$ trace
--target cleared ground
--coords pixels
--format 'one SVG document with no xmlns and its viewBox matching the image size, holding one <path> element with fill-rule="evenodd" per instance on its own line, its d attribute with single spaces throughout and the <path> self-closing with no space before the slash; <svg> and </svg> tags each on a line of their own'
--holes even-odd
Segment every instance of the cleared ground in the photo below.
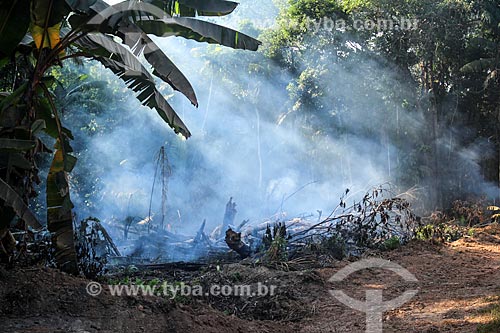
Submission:
<svg viewBox="0 0 500 333">
<path fill-rule="evenodd" d="M 233 264 L 207 268 L 198 272 L 148 272 L 149 275 L 163 280 L 205 284 L 217 283 L 250 284 L 259 282 L 277 285 L 277 294 L 269 297 L 245 298 L 231 298 L 217 297 L 168 300 L 164 297 L 115 297 L 106 292 L 97 297 L 90 297 L 85 290 L 88 280 L 67 275 L 56 270 L 45 268 L 20 268 L 8 269 L 0 266 L 0 332 L 261 332 L 365 332 L 365 315 L 348 308 L 332 297 L 328 290 L 341 289 L 351 296 L 363 300 L 367 288 L 384 289 L 384 299 L 392 299 L 406 290 L 418 288 L 419 294 L 399 309 L 384 313 L 384 332 L 476 332 L 478 326 L 492 321 L 489 309 L 500 301 L 500 227 L 491 226 L 476 231 L 473 237 L 467 237 L 446 245 L 423 242 L 414 242 L 393 251 L 372 253 L 367 256 L 389 259 L 401 265 L 417 276 L 418 283 L 408 283 L 392 272 L 370 269 L 352 274 L 349 279 L 339 284 L 331 284 L 327 280 L 341 268 L 348 265 L 350 261 L 332 262 L 327 269 L 308 263 L 284 270 L 244 264 Z"/>
</svg>

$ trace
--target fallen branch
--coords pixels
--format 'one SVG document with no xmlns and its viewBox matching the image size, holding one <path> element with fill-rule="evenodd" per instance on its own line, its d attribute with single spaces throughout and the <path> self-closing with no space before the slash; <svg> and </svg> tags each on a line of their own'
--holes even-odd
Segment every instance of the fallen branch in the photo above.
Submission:
<svg viewBox="0 0 500 333">
<path fill-rule="evenodd" d="M 226 232 L 226 234 L 225 241 L 229 248 L 233 250 L 239 254 L 242 258 L 246 258 L 250 256 L 252 251 L 251 251 L 250 247 L 241 240 L 241 233 L 234 232 L 230 227 Z"/>
</svg>

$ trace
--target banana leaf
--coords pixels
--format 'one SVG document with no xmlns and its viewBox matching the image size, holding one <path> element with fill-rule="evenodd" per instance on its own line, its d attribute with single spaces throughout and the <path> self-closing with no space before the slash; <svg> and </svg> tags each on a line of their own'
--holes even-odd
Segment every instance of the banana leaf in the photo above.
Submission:
<svg viewBox="0 0 500 333">
<path fill-rule="evenodd" d="M 32 170 L 33 166 L 30 161 L 29 161 L 24 157 L 23 153 L 14 153 L 10 152 L 12 153 L 0 153 L 0 168 L 5 169 L 9 168 L 14 167 L 25 170 Z"/>
<path fill-rule="evenodd" d="M 25 92 L 28 86 L 28 85 L 27 81 L 20 86 L 14 92 L 10 93 L 8 93 L 2 100 L 1 98 L 0 107 L 0 115 L 8 108 L 18 103 L 20 99 Z"/>
<path fill-rule="evenodd" d="M 36 26 L 43 28 L 47 25 L 50 27 L 61 22 L 65 16 L 70 13 L 70 7 L 66 4 L 65 0 L 50 0 L 50 5 L 48 0 L 31 0 L 30 13 L 31 19 L 31 23 Z M 45 21 L 48 17 L 48 22 Z"/>
<path fill-rule="evenodd" d="M 31 131 L 33 135 L 35 135 L 42 131 L 46 129 L 46 122 L 42 119 L 36 119 L 31 126 Z"/>
<path fill-rule="evenodd" d="M 96 0 L 65 0 L 66 4 L 74 11 L 79 12 L 87 12 L 91 6 L 93 6 L 96 2 Z"/>
<path fill-rule="evenodd" d="M 157 90 L 154 79 L 142 64 L 138 58 L 128 49 L 119 44 L 109 37 L 102 34 L 87 34 L 86 36 L 78 40 L 76 44 L 83 50 L 88 53 L 88 56 L 97 60 L 121 78 L 127 85 L 131 89 L 137 93 L 137 98 L 145 105 L 156 110 L 162 119 L 177 133 L 189 138 L 192 135 L 186 126 L 158 90 Z"/>
<path fill-rule="evenodd" d="M 0 58 L 11 55 L 24 37 L 29 29 L 30 19 L 29 13 L 30 9 L 30 0 L 0 0 Z"/>
<path fill-rule="evenodd" d="M 36 141 L 30 140 L 9 139 L 5 138 L 0 138 L 0 151 L 27 151 L 32 149 L 36 147 Z"/>
<path fill-rule="evenodd" d="M 8 163 L 12 166 L 25 170 L 32 170 L 33 168 L 33 164 L 20 153 L 11 153 L 10 155 L 9 153 Z"/>
<path fill-rule="evenodd" d="M 41 230 L 42 226 L 34 215 L 30 210 L 23 200 L 16 191 L 11 188 L 4 180 L 0 178 L 0 199 L 4 201 L 7 206 L 11 207 L 19 218 L 26 223 L 26 225 L 35 230 Z"/>
<path fill-rule="evenodd" d="M 91 32 L 99 32 L 107 34 L 114 34 L 121 38 L 124 44 L 128 46 L 137 57 L 142 53 L 153 68 L 153 74 L 157 76 L 174 89 L 187 97 L 194 106 L 198 107 L 198 103 L 196 95 L 190 83 L 184 75 L 150 37 L 132 22 L 127 19 L 144 6 L 140 2 L 133 5 L 134 10 L 121 4 L 116 5 L 112 7 L 100 0 L 97 0 L 94 5 L 90 7 L 86 15 L 73 15 L 70 19 L 70 23 L 73 28 L 78 27 L 84 31 Z M 159 8 L 156 15 L 164 14 Z M 110 15 L 109 20 L 105 19 L 106 15 Z M 99 24 L 89 23 L 90 20 Z"/>
<path fill-rule="evenodd" d="M 59 146 L 54 156 L 47 178 L 47 187 L 46 191 L 47 207 L 47 228 L 52 234 L 52 239 L 55 250 L 55 258 L 58 265 L 61 269 L 69 273 L 78 274 L 77 257 L 74 243 L 73 226 L 73 222 L 71 210 L 73 206 L 70 199 L 69 186 L 65 169 L 64 155 L 59 143 L 56 146 Z"/>
<path fill-rule="evenodd" d="M 152 65 L 154 70 L 153 74 L 160 78 L 174 89 L 182 93 L 190 100 L 193 105 L 198 106 L 198 102 L 192 86 L 182 73 L 164 53 L 146 34 L 150 33 L 160 36 L 180 36 L 198 41 L 219 44 L 237 49 L 256 50 L 261 44 L 258 40 L 237 31 L 215 24 L 190 18 L 176 17 L 170 17 L 172 7 L 181 8 L 186 5 L 193 12 L 188 16 L 194 17 L 193 13 L 211 15 L 226 15 L 232 12 L 238 4 L 230 1 L 213 0 L 203 1 L 163 1 L 123 2 L 116 5 L 110 6 L 101 0 L 97 0 L 95 4 L 90 7 L 86 17 L 75 15 L 70 20 L 73 27 L 77 26 L 88 32 L 93 31 L 119 36 L 125 45 L 129 46 L 137 57 L 143 53 L 147 61 Z M 184 16 L 176 12 L 174 15 Z"/>
<path fill-rule="evenodd" d="M 218 44 L 236 49 L 240 49 L 256 51 L 261 44 L 261 42 L 249 36 L 235 30 L 212 23 L 191 18 L 177 17 L 172 17 L 159 20 L 143 20 L 136 23 L 146 34 L 153 34 L 160 37 L 178 36 L 197 41 Z"/>
<path fill-rule="evenodd" d="M 198 107 L 198 103 L 196 95 L 192 86 L 188 80 L 184 75 L 157 45 L 151 39 L 147 34 L 142 33 L 139 46 L 143 46 L 143 52 L 145 59 L 153 66 L 153 74 L 161 79 L 168 84 L 175 90 L 180 92 L 186 96 L 194 106 Z M 125 43 L 130 47 L 134 41 L 127 40 L 128 38 L 124 37 Z"/>
<path fill-rule="evenodd" d="M 49 103 L 46 99 L 41 99 L 36 106 L 37 114 L 36 113 L 37 120 L 43 120 L 45 127 L 44 125 L 43 131 L 54 139 L 58 139 L 60 137 L 59 133 L 59 129 L 54 115 Z M 62 127 L 62 131 L 65 137 L 73 140 L 74 138 L 72 133 L 68 128 Z"/>
<path fill-rule="evenodd" d="M 115 34 L 128 27 L 133 23 L 139 27 L 143 32 L 161 37 L 178 36 L 198 41 L 218 44 L 237 49 L 242 49 L 256 51 L 261 44 L 261 42 L 249 36 L 229 28 L 190 17 L 173 17 L 155 6 L 150 6 L 144 3 L 134 3 L 132 6 L 125 2 L 112 6 L 105 7 L 107 5 L 99 2 L 94 6 L 95 14 L 86 26 L 88 29 L 105 33 L 111 33 Z M 121 32 L 131 34 L 137 31 L 121 31 Z M 137 33 L 132 38 L 137 41 Z"/>
<path fill-rule="evenodd" d="M 206 16 L 223 16 L 232 13 L 238 5 L 236 2 L 219 0 L 146 0 L 144 1 L 162 9 L 167 13 L 168 13 L 172 16 L 176 15 L 185 17 Z"/>
</svg>

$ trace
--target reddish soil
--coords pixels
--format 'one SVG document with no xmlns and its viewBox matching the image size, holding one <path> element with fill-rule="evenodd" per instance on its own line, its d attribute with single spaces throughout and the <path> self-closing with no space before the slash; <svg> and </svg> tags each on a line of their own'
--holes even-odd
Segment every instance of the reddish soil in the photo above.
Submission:
<svg viewBox="0 0 500 333">
<path fill-rule="evenodd" d="M 357 272 L 341 283 L 333 284 L 327 280 L 341 268 L 349 264 L 347 260 L 331 263 L 329 268 L 309 268 L 293 271 L 286 271 L 240 264 L 233 264 L 202 272 L 195 276 L 190 276 L 188 281 L 202 283 L 227 283 L 237 276 L 238 284 L 260 282 L 277 285 L 276 296 L 251 299 L 193 299 L 181 302 L 159 297 L 114 297 L 107 291 L 97 297 L 91 297 L 86 292 L 87 279 L 67 275 L 56 270 L 45 268 L 14 268 L 8 270 L 0 265 L 0 332 L 204 332 L 365 332 L 365 315 L 344 306 L 329 294 L 330 289 L 341 289 L 353 297 L 363 300 L 366 288 L 384 289 L 384 299 L 392 299 L 408 289 L 419 289 L 419 293 L 410 301 L 399 308 L 384 314 L 384 332 L 475 332 L 479 324 L 491 321 L 485 309 L 500 300 L 500 226 L 491 226 L 480 230 L 474 235 L 446 245 L 423 242 L 413 242 L 397 250 L 371 253 L 369 257 L 378 257 L 394 261 L 407 269 L 417 277 L 419 283 L 409 283 L 390 271 L 370 269 Z"/>
</svg>

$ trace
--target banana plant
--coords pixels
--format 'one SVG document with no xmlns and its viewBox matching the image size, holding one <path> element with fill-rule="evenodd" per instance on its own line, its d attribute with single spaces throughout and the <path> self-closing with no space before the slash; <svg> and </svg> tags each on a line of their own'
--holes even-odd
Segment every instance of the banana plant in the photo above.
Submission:
<svg viewBox="0 0 500 333">
<path fill-rule="evenodd" d="M 54 95 L 51 90 L 51 77 L 46 73 L 54 66 L 62 66 L 65 60 L 87 58 L 98 61 L 124 81 L 142 104 L 156 110 L 162 119 L 178 134 L 186 138 L 191 136 L 190 131 L 156 86 L 155 77 L 168 84 L 172 89 L 181 93 L 197 108 L 198 102 L 194 89 L 184 75 L 148 35 L 153 34 L 160 37 L 176 36 L 201 42 L 214 43 L 237 49 L 256 50 L 260 44 L 256 39 L 234 30 L 198 19 L 203 16 L 223 16 L 231 13 L 238 4 L 232 1 L 218 0 L 159 0 L 127 1 L 111 6 L 101 0 L 0 0 L 0 71 L 13 72 L 14 81 L 7 87 L 0 87 L 0 104 L 0 237 L 13 238 L 7 231 L 14 221 L 28 230 L 40 229 L 41 225 L 28 208 L 29 199 L 34 196 L 33 183 L 38 182 L 38 170 L 34 161 L 37 154 L 44 152 L 53 153 L 53 159 L 47 178 L 47 229 L 52 233 L 56 261 L 63 270 L 73 273 L 78 271 L 76 254 L 73 242 L 73 222 L 68 177 L 76 162 L 70 143 L 72 133 L 61 124 Z M 38 137 L 42 131 L 56 139 L 55 152 L 46 147 Z M 142 57 L 153 67 L 152 73 L 148 71 L 141 61 Z"/>
</svg>

